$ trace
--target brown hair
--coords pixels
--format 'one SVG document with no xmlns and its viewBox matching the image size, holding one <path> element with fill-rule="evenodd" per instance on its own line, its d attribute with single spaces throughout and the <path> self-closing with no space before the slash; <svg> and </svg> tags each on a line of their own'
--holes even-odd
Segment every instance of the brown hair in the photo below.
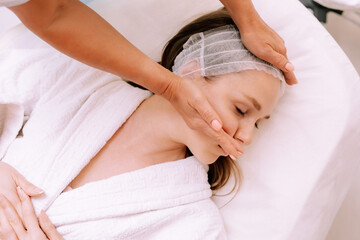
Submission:
<svg viewBox="0 0 360 240">
<path fill-rule="evenodd" d="M 161 65 L 170 70 L 174 63 L 176 56 L 182 51 L 184 43 L 188 40 L 191 35 L 226 25 L 233 24 L 236 28 L 236 26 L 229 14 L 224 7 L 219 10 L 209 13 L 198 18 L 185 26 L 171 39 L 167 43 L 164 48 L 161 61 Z M 235 179 L 235 184 L 229 193 L 232 193 L 235 189 L 239 189 L 241 178 L 241 173 L 237 164 L 228 157 L 219 157 L 213 164 L 209 165 L 208 178 L 212 190 L 216 190 L 224 186 L 228 181 L 233 172 Z M 192 155 L 189 149 L 187 153 Z"/>
</svg>

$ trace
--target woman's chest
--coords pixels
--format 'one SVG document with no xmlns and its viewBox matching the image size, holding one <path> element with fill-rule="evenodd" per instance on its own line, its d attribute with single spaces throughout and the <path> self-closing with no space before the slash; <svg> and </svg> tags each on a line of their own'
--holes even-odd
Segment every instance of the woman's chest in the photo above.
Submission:
<svg viewBox="0 0 360 240">
<path fill-rule="evenodd" d="M 123 127 L 120 127 L 111 138 L 95 156 L 88 163 L 69 185 L 72 188 L 77 188 L 89 182 L 97 181 L 117 175 L 142 168 L 148 165 L 142 156 L 137 150 L 141 149 L 142 142 L 132 141 L 132 133 L 123 130 Z"/>
</svg>

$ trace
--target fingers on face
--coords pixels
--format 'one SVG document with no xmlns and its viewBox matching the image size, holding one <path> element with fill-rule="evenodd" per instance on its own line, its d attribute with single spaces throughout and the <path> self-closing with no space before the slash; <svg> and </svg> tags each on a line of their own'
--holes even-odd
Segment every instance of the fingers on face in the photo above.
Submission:
<svg viewBox="0 0 360 240">
<path fill-rule="evenodd" d="M 237 158 L 241 153 L 242 155 L 243 150 L 242 146 L 239 141 L 235 139 L 228 134 L 222 129 L 218 131 L 216 131 L 211 128 L 204 122 L 203 121 L 204 133 L 216 141 L 222 148 L 227 154 L 234 156 L 234 158 Z"/>
<path fill-rule="evenodd" d="M 193 129 L 200 131 L 213 139 L 222 147 L 224 151 L 230 155 L 234 156 L 236 159 L 243 151 L 242 146 L 239 141 L 233 138 L 222 129 L 222 122 L 214 123 L 214 120 L 220 119 L 216 113 L 212 109 L 208 102 L 201 105 L 199 103 L 200 109 L 208 109 L 201 112 L 197 111 L 196 117 L 194 117 L 192 123 L 188 124 Z M 194 108 L 195 110 L 198 108 Z"/>
<path fill-rule="evenodd" d="M 222 125 L 221 121 L 218 115 L 212 107 L 204 95 L 201 97 L 197 97 L 194 102 L 194 106 L 192 106 L 194 109 L 206 123 L 210 126 L 215 130 L 218 131 L 221 129 Z M 216 123 L 214 125 L 214 119 Z"/>
<path fill-rule="evenodd" d="M 230 155 L 233 160 L 236 160 L 239 156 L 243 154 L 243 148 L 239 141 L 235 139 L 229 135 L 223 130 L 221 130 L 220 133 L 219 145 L 223 148 L 225 152 L 226 152 Z"/>
</svg>

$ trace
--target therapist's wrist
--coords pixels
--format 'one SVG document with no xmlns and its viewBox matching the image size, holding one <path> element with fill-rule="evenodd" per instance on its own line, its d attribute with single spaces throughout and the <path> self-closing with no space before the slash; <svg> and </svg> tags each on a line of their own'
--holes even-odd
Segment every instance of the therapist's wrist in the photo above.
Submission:
<svg viewBox="0 0 360 240">
<path fill-rule="evenodd" d="M 262 20 L 256 10 L 251 0 L 221 0 L 222 3 L 225 7 L 231 16 L 238 28 L 239 28 L 240 32 L 249 28 L 258 22 Z"/>
<path fill-rule="evenodd" d="M 158 87 L 154 93 L 161 96 L 170 101 L 174 99 L 178 92 L 179 86 L 182 80 L 181 77 L 180 77 L 173 73 L 169 71 L 170 74 L 166 76 L 163 76 L 166 78 L 162 81 L 161 82 L 161 86 L 158 86 Z"/>
</svg>

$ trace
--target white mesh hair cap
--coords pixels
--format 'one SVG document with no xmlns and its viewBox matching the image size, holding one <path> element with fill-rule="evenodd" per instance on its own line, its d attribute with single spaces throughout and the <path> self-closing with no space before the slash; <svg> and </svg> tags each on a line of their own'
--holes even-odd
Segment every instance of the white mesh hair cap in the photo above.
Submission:
<svg viewBox="0 0 360 240">
<path fill-rule="evenodd" d="M 255 70 L 264 71 L 269 74 L 270 74 L 281 81 L 281 95 L 284 91 L 285 81 L 282 71 L 270 64 L 258 58 L 248 51 L 242 43 L 239 31 L 231 24 L 195 34 L 190 37 L 183 46 L 182 52 L 176 57 L 172 69 L 175 74 L 185 77 L 195 72 L 200 72 L 202 76 L 207 77 L 253 69 Z M 187 73 L 183 75 L 179 73 L 182 67 L 186 64 L 194 60 L 198 61 L 199 68 Z"/>
</svg>

